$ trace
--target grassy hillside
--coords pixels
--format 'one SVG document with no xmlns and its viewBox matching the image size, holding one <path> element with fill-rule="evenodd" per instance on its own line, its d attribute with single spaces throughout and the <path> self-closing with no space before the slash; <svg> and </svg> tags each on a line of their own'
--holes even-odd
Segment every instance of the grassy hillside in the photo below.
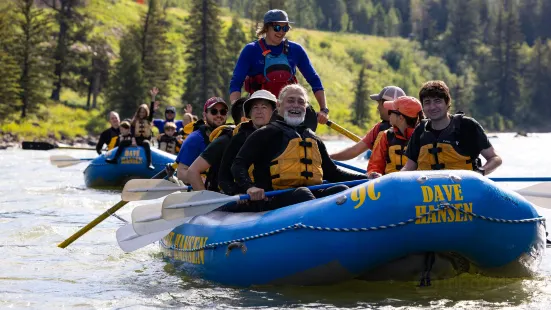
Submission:
<svg viewBox="0 0 551 310">
<path fill-rule="evenodd" d="M 352 112 L 350 106 L 354 99 L 355 80 L 361 67 L 366 63 L 369 67 L 367 75 L 369 92 L 376 93 L 385 85 L 396 85 L 402 87 L 409 94 L 416 95 L 421 84 L 428 79 L 438 78 L 453 83 L 455 76 L 451 75 L 441 59 L 427 56 L 421 51 L 417 43 L 399 38 L 385 38 L 370 36 L 316 31 L 294 28 L 287 37 L 304 46 L 315 68 L 321 77 L 327 96 L 331 119 L 359 135 L 363 135 L 368 127 L 378 121 L 375 105 L 370 103 L 370 111 L 371 119 L 362 127 L 353 126 L 350 122 Z M 138 23 L 146 7 L 131 0 L 123 0 L 114 2 L 107 0 L 89 0 L 85 12 L 95 20 L 94 34 L 106 38 L 115 54 L 114 62 L 119 50 L 118 42 L 127 27 Z M 172 98 L 166 99 L 168 104 L 180 106 L 179 99 L 183 90 L 184 80 L 183 74 L 186 68 L 184 56 L 185 50 L 184 39 L 186 10 L 172 8 L 167 10 L 171 29 L 168 37 L 172 45 L 172 53 L 179 56 L 177 62 L 173 64 Z M 96 120 L 85 122 L 76 121 L 64 128 L 55 126 L 49 127 L 47 131 L 53 131 L 58 135 L 61 130 L 82 133 L 88 123 L 87 129 L 100 128 L 102 124 L 106 124 L 103 113 L 80 110 L 71 111 L 67 110 L 62 113 L 74 113 L 75 120 L 101 118 Z M 30 120 L 20 124 L 3 125 L 2 130 L 24 132 L 28 129 L 34 135 L 43 135 L 47 133 L 44 129 L 39 130 L 27 124 L 34 122 Z M 87 99 L 65 88 L 61 100 L 70 105 L 84 106 Z M 321 125 L 319 129 L 319 134 L 338 134 Z M 224 32 L 229 26 L 232 16 L 223 16 Z M 250 33 L 251 22 L 243 20 L 246 33 Z M 318 109 L 314 96 L 310 92 L 312 104 Z M 308 85 L 301 76 L 302 85 Z M 63 108 L 54 105 L 56 110 Z M 45 116 L 43 108 L 41 119 Z M 74 128 L 73 124 L 80 128 Z"/>
</svg>

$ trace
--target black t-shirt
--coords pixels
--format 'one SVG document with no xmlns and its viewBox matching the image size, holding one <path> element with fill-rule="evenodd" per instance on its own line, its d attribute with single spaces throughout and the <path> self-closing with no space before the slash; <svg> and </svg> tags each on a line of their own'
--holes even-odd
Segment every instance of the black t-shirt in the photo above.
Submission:
<svg viewBox="0 0 551 310">
<path fill-rule="evenodd" d="M 112 139 L 118 137 L 120 134 L 120 128 L 114 129 L 116 128 L 111 127 L 101 133 L 100 137 L 96 146 L 96 150 L 98 154 L 100 154 L 104 144 L 105 144 L 109 145 Z"/>
<path fill-rule="evenodd" d="M 223 156 L 218 174 L 218 182 L 220 187 L 225 194 L 234 195 L 246 192 L 246 190 L 238 187 L 234 180 L 234 178 L 231 169 L 232 164 L 239 151 L 244 144 L 248 136 L 256 130 L 252 124 L 245 123 L 241 125 L 239 132 L 232 137 L 229 144 L 224 153 Z"/>
<path fill-rule="evenodd" d="M 459 141 L 458 147 L 466 152 L 471 158 L 478 158 L 481 151 L 492 146 L 483 128 L 475 119 L 468 117 L 462 117 L 460 126 Z M 420 143 L 420 138 L 423 131 L 423 126 L 417 126 L 412 136 L 409 141 L 405 156 L 417 163 L 421 146 Z M 430 127 L 430 121 L 426 129 L 433 133 L 437 138 L 443 130 L 435 130 Z"/>
<path fill-rule="evenodd" d="M 207 174 L 207 185 L 206 183 L 207 190 L 214 190 L 218 191 L 218 180 L 217 182 L 219 168 L 226 148 L 229 144 L 231 137 L 230 135 L 224 134 L 216 139 L 206 147 L 204 151 L 200 155 L 204 160 L 208 162 L 210 166 L 209 170 Z"/>
</svg>

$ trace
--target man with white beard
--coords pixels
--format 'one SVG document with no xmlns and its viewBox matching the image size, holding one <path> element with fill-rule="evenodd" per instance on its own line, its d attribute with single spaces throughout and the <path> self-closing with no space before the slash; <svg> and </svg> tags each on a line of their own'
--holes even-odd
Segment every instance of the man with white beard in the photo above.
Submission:
<svg viewBox="0 0 551 310">
<path fill-rule="evenodd" d="M 253 203 L 243 207 L 244 211 L 266 211 L 334 194 L 349 188 L 344 185 L 338 185 L 321 190 L 310 191 L 306 186 L 322 184 L 323 180 L 330 182 L 338 182 L 362 179 L 366 179 L 367 175 L 347 172 L 337 167 L 329 157 L 324 142 L 303 124 L 305 117 L 308 99 L 306 90 L 298 84 L 292 84 L 282 88 L 277 104 L 278 114 L 272 122 L 250 135 L 234 160 L 231 170 L 237 184 L 249 194 Z M 269 200 L 265 200 L 265 191 L 279 190 L 289 188 L 296 189 L 276 196 Z M 254 183 L 250 177 L 248 171 L 250 165 L 254 165 Z"/>
</svg>

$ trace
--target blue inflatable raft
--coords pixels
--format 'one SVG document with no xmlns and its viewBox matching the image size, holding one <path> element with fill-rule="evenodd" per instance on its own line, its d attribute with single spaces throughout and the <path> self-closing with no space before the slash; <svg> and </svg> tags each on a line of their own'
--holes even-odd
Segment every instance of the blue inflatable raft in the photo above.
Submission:
<svg viewBox="0 0 551 310">
<path fill-rule="evenodd" d="M 227 285 L 241 286 L 290 284 L 295 285 L 312 285 L 329 284 L 355 278 L 370 280 L 396 279 L 401 280 L 418 280 L 444 270 L 446 278 L 462 272 L 475 272 L 489 276 L 510 277 L 529 276 L 536 272 L 544 252 L 545 242 L 545 223 L 530 203 L 517 193 L 501 188 L 491 180 L 469 171 L 416 171 L 390 174 L 331 196 L 263 213 L 236 213 L 217 211 L 191 218 L 186 224 L 177 227 L 160 242 L 163 255 L 190 275 Z"/>
<path fill-rule="evenodd" d="M 147 167 L 144 149 L 141 147 L 127 147 L 120 157 L 117 164 L 110 164 L 105 162 L 106 154 L 100 155 L 92 161 L 84 171 L 85 183 L 87 187 L 94 188 L 121 188 L 128 180 L 136 178 L 141 178 L 145 179 L 150 178 L 165 168 L 166 164 L 172 163 L 176 160 L 176 156 L 151 147 L 152 162 L 156 169 L 151 170 Z M 117 148 L 109 151 L 108 159 L 113 156 Z"/>
</svg>

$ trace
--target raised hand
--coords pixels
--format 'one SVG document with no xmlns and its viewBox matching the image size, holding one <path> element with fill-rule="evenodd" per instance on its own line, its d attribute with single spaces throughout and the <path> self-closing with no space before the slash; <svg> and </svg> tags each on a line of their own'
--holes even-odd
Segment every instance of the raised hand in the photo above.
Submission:
<svg viewBox="0 0 551 310">
<path fill-rule="evenodd" d="M 158 88 L 154 87 L 150 90 L 151 98 L 152 96 L 152 101 L 154 101 L 156 96 L 159 92 Z"/>
</svg>

